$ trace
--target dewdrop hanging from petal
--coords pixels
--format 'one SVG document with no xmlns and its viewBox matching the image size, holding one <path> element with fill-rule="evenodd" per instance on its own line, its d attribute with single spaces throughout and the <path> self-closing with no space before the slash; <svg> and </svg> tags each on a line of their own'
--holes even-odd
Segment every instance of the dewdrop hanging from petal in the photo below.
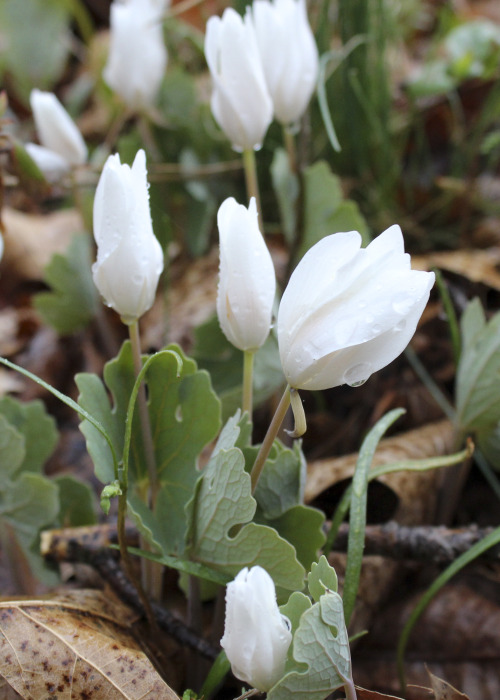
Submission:
<svg viewBox="0 0 500 700">
<path fill-rule="evenodd" d="M 230 342 L 242 351 L 254 351 L 263 345 L 270 331 L 272 311 L 276 287 L 276 280 L 273 262 L 258 225 L 258 218 L 255 199 L 251 199 L 249 207 L 238 204 L 234 198 L 228 198 L 221 205 L 218 212 L 218 225 L 220 241 L 220 264 L 217 300 L 217 314 L 222 331 Z"/>
<path fill-rule="evenodd" d="M 249 569 L 244 567 L 227 587 L 226 598 L 226 610 L 224 636 L 221 641 L 235 676 L 261 691 L 266 692 L 281 679 L 284 673 L 287 655 L 292 639 L 288 621 L 281 614 L 277 604 L 274 582 L 268 573 L 258 565 Z"/>
<path fill-rule="evenodd" d="M 106 160 L 97 188 L 94 203 L 94 235 L 98 247 L 97 260 L 92 267 L 93 279 L 106 304 L 117 311 L 125 323 L 133 323 L 151 307 L 154 301 L 159 277 L 163 269 L 163 251 L 153 232 L 150 212 L 145 153 L 139 150 L 131 167 L 120 162 L 119 155 L 112 155 Z"/>
<path fill-rule="evenodd" d="M 303 114 L 316 87 L 319 63 L 318 53 L 313 34 L 308 21 L 305 0 L 254 0 L 253 5 L 247 9 L 253 22 L 267 86 L 272 99 L 275 119 L 285 126 L 296 123 Z"/>
<path fill-rule="evenodd" d="M 240 151 L 259 149 L 272 119 L 273 111 L 272 102 L 266 84 L 253 25 L 248 15 L 243 19 L 233 8 L 226 8 L 221 18 L 216 16 L 209 18 L 207 25 L 205 43 L 205 55 L 212 78 L 213 88 L 211 107 L 215 119 L 230 141 L 235 150 Z"/>
<path fill-rule="evenodd" d="M 307 252 L 293 273 L 282 298 L 278 314 L 278 340 L 282 366 L 289 385 L 296 389 L 321 390 L 344 384 L 355 386 L 364 382 L 375 372 L 392 362 L 406 347 L 414 334 L 434 282 L 434 273 L 411 270 L 409 254 L 405 254 L 401 229 L 396 224 L 383 232 L 365 248 L 361 248 L 361 235 L 355 231 L 333 234 L 321 240 Z"/>
</svg>

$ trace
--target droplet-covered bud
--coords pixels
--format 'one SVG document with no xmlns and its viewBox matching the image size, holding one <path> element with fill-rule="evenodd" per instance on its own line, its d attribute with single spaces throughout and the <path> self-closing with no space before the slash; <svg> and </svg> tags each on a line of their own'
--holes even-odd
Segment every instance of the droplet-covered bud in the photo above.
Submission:
<svg viewBox="0 0 500 700">
<path fill-rule="evenodd" d="M 153 232 L 149 203 L 145 153 L 139 150 L 131 167 L 121 163 L 118 155 L 112 155 L 107 159 L 98 184 L 94 202 L 94 235 L 98 247 L 97 260 L 92 269 L 94 281 L 107 305 L 115 309 L 126 323 L 133 323 L 153 305 L 159 277 L 163 269 L 163 251 Z"/>
<path fill-rule="evenodd" d="M 288 621 L 280 612 L 277 604 L 274 582 L 268 573 L 258 565 L 249 569 L 245 567 L 227 587 L 225 629 L 221 644 L 225 651 L 235 676 L 261 691 L 266 692 L 283 676 L 287 655 L 292 639 Z"/>
<path fill-rule="evenodd" d="M 238 204 L 234 198 L 227 198 L 220 207 L 218 214 L 218 225 L 220 241 L 220 265 L 217 301 L 217 313 L 221 328 L 228 340 L 239 349 L 245 351 L 253 351 L 261 347 L 267 338 L 271 327 L 271 320 L 276 284 L 273 262 L 258 226 L 258 217 L 255 199 L 251 199 L 249 207 Z"/>
</svg>

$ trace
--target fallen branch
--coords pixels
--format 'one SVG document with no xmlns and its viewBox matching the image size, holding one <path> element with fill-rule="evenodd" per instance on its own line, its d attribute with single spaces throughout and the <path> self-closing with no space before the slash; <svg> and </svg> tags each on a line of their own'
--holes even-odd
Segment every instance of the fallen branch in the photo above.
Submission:
<svg viewBox="0 0 500 700">
<path fill-rule="evenodd" d="M 436 564 L 447 564 L 451 562 L 489 534 L 494 528 L 480 528 L 474 524 L 458 529 L 452 529 L 442 526 L 404 526 L 392 521 L 382 525 L 370 525 L 366 527 L 364 555 L 378 555 L 398 560 L 407 559 L 425 561 Z M 336 540 L 332 550 L 345 552 L 347 548 L 349 525 L 345 523 L 341 526 Z M 500 560 L 500 545 L 487 550 L 480 558 L 484 560 Z"/>
<path fill-rule="evenodd" d="M 63 562 L 88 564 L 94 568 L 122 600 L 144 615 L 144 608 L 135 588 L 120 567 L 117 551 L 108 547 L 116 536 L 116 528 L 112 526 L 100 526 L 93 528 L 79 528 L 44 532 L 42 536 L 42 554 L 48 560 L 59 564 Z M 218 655 L 219 651 L 199 636 L 180 619 L 167 609 L 152 601 L 151 606 L 158 627 L 167 633 L 183 646 L 190 648 L 209 660 L 214 660 Z M 137 538 L 137 531 L 130 529 L 127 533 Z"/>
</svg>

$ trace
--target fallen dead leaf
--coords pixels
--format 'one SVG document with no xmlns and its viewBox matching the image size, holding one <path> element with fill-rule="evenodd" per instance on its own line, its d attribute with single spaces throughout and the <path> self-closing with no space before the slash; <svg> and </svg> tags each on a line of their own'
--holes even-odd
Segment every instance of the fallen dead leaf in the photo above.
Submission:
<svg viewBox="0 0 500 700">
<path fill-rule="evenodd" d="M 436 700 L 470 700 L 468 696 L 458 691 L 450 684 L 438 677 L 428 670 L 429 677 L 431 682 L 431 686 Z"/>
<path fill-rule="evenodd" d="M 395 696 L 368 690 L 355 685 L 358 700 L 402 700 L 402 698 Z"/>
<path fill-rule="evenodd" d="M 34 280 L 42 279 L 44 268 L 51 259 L 54 253 L 64 253 L 67 249 L 74 233 L 80 232 L 85 228 L 78 212 L 73 209 L 67 209 L 47 214 L 40 215 L 28 214 L 15 210 L 6 206 L 1 213 L 5 230 L 5 250 L 3 258 L 3 266 L 9 269 L 9 273 L 16 273 L 22 278 Z"/>
<path fill-rule="evenodd" d="M 4 684 L 0 689 L 0 697 L 12 698 L 20 696 L 26 700 L 51 697 L 83 698 L 94 700 L 179 700 L 177 696 L 161 678 L 132 635 L 130 625 L 134 616 L 129 609 L 99 591 L 75 591 L 53 599 L 25 600 L 9 600 L 0 603 L 0 677 Z"/>
<path fill-rule="evenodd" d="M 381 441 L 373 459 L 372 468 L 382 465 L 407 460 L 423 459 L 447 454 L 453 451 L 453 427 L 449 421 L 443 420 Z M 436 487 L 439 471 L 431 470 L 424 472 L 397 472 L 380 477 L 380 481 L 394 491 L 398 497 L 399 504 L 393 517 L 401 524 L 410 525 L 424 524 L 433 518 L 436 496 Z M 308 463 L 308 473 L 305 491 L 305 501 L 309 503 L 334 484 L 353 475 L 358 454 L 354 453 L 338 458 L 318 460 Z"/>
<path fill-rule="evenodd" d="M 440 477 L 439 470 L 431 470 L 423 472 L 403 471 L 385 475 L 378 480 L 384 484 L 398 497 L 395 511 L 387 514 L 387 519 L 392 518 L 402 525 L 419 525 L 431 522 L 435 512 L 438 481 Z M 383 601 L 389 597 L 404 569 L 404 564 L 377 556 L 368 556 L 363 558 L 363 563 L 357 601 L 349 629 L 351 635 L 369 628 Z M 412 459 L 420 459 L 451 453 L 453 449 L 453 429 L 450 421 L 441 421 L 381 441 L 374 458 L 372 466 Z M 311 502 L 336 483 L 353 476 L 357 454 L 352 454 L 343 457 L 317 461 L 309 463 L 305 494 L 305 502 Z M 345 553 L 333 552 L 329 559 L 339 578 L 339 586 L 342 590 L 346 561 Z M 333 505 L 327 505 L 322 495 L 321 504 L 328 514 L 333 511 Z"/>
<path fill-rule="evenodd" d="M 412 256 L 412 268 L 420 270 L 429 270 L 434 267 L 461 275 L 472 282 L 477 282 L 487 285 L 496 290 L 500 290 L 500 275 L 498 268 L 500 261 L 500 247 L 492 247 L 485 250 L 469 250 L 465 249 L 453 251 L 434 252 L 424 256 Z"/>
</svg>

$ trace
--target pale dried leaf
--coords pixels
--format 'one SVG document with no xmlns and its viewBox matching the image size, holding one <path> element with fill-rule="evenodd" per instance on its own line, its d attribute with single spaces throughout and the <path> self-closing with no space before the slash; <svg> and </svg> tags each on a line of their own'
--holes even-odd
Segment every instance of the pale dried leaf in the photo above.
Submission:
<svg viewBox="0 0 500 700">
<path fill-rule="evenodd" d="M 368 690 L 360 687 L 356 685 L 357 700 L 403 700 L 396 696 L 386 694 Z"/>
<path fill-rule="evenodd" d="M 381 441 L 374 458 L 372 467 L 408 460 L 423 459 L 447 454 L 453 452 L 453 427 L 449 421 L 440 421 Z M 380 481 L 384 483 L 396 493 L 399 499 L 399 506 L 393 517 L 401 524 L 410 525 L 422 524 L 429 521 L 434 512 L 439 470 L 431 470 L 424 472 L 397 472 L 380 477 Z M 320 460 L 309 463 L 305 495 L 306 502 L 310 502 L 333 484 L 352 476 L 358 455 L 356 453 L 337 458 Z"/>
<path fill-rule="evenodd" d="M 435 511 L 439 469 L 423 472 L 413 472 L 405 471 L 388 474 L 379 479 L 398 496 L 397 510 L 390 516 L 399 523 L 406 525 L 418 525 L 430 522 Z M 453 452 L 453 428 L 449 421 L 441 421 L 381 441 L 374 458 L 372 467 L 405 460 L 423 459 Z M 389 596 L 400 575 L 402 563 L 377 556 L 364 557 L 356 606 L 349 630 L 351 634 L 369 627 L 380 606 L 380 602 Z M 310 502 L 333 484 L 352 476 L 358 455 L 352 454 L 339 458 L 315 461 L 308 465 L 308 476 L 305 493 L 306 502 Z M 329 559 L 339 577 L 339 586 L 342 590 L 346 559 L 345 554 L 334 552 Z"/>
<path fill-rule="evenodd" d="M 500 275 L 498 268 L 500 261 L 500 247 L 493 247 L 485 250 L 469 250 L 465 249 L 453 251 L 433 252 L 423 256 L 412 256 L 412 268 L 422 270 L 429 270 L 434 267 L 461 275 L 470 281 L 482 283 L 500 291 Z"/>
<path fill-rule="evenodd" d="M 53 599 L 5 601 L 0 604 L 0 677 L 25 700 L 40 700 L 53 696 L 66 700 L 81 698 L 92 700 L 178 700 L 177 696 L 161 678 L 136 641 L 129 627 L 134 615 L 126 607 L 114 602 L 109 595 L 98 591 L 75 591 Z"/>
<path fill-rule="evenodd" d="M 458 691 L 448 683 L 435 675 L 430 671 L 428 670 L 429 677 L 431 682 L 431 686 L 436 700 L 470 700 L 468 696 Z"/>
<path fill-rule="evenodd" d="M 80 215 L 75 209 L 67 209 L 43 215 L 25 214 L 9 207 L 5 207 L 2 212 L 2 217 L 5 230 L 5 248 L 3 264 L 9 271 L 18 275 L 23 278 L 37 280 L 43 278 L 43 269 L 50 261 L 54 253 L 64 253 L 67 249 L 74 233 L 84 230 L 84 226 Z"/>
</svg>

